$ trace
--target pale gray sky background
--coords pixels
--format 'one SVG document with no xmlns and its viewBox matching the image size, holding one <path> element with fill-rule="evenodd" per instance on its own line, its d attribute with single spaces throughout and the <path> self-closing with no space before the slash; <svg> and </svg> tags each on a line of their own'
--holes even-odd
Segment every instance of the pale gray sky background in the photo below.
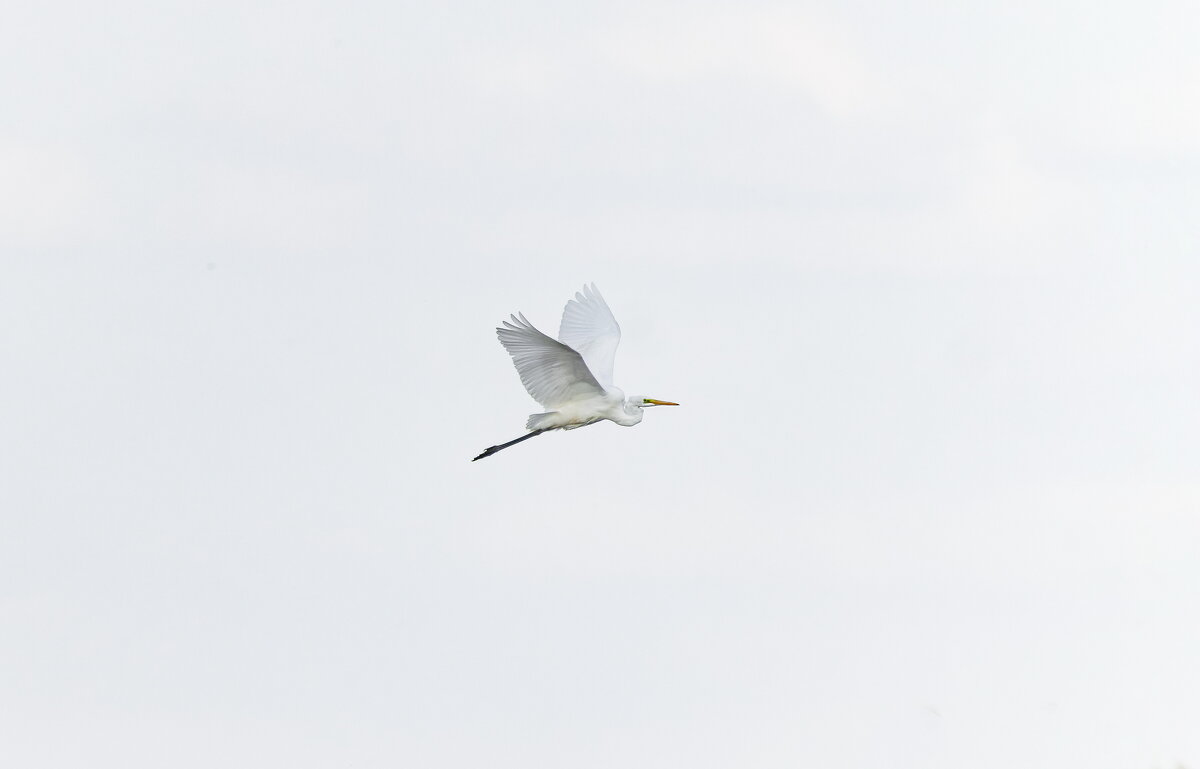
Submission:
<svg viewBox="0 0 1200 769">
<path fill-rule="evenodd" d="M 1168 769 L 1200 766 L 1200 308 L 1200 6 L 1193 2 L 647 3 L 9 3 L 0 26 L 0 352 L 0 508 L 0 764 L 16 767 L 811 767 Z M 628 392 L 681 401 L 628 430 L 610 424 L 540 438 L 472 465 L 481 448 L 516 436 L 536 408 L 491 330 L 513 310 L 555 333 L 563 303 L 585 280 L 598 283 L 625 330 L 615 381 Z"/>
</svg>

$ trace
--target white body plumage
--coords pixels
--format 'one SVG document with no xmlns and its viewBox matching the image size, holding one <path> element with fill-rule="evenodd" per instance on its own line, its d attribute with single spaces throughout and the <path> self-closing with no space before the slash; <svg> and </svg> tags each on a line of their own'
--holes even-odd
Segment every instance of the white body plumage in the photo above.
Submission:
<svg viewBox="0 0 1200 769">
<path fill-rule="evenodd" d="M 573 429 L 607 419 L 622 426 L 631 427 L 641 422 L 643 418 L 643 408 L 631 398 L 627 400 L 619 388 L 609 387 L 601 394 L 584 399 L 562 404 L 556 411 L 530 415 L 525 428 L 531 430 Z"/>
</svg>

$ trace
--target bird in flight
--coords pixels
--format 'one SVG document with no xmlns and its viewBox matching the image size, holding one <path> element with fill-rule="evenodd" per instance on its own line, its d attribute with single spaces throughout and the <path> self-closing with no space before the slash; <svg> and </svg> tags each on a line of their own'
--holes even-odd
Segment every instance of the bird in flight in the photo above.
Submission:
<svg viewBox="0 0 1200 769">
<path fill-rule="evenodd" d="M 530 415 L 525 428 L 531 432 L 508 442 L 488 448 L 471 461 L 490 456 L 503 449 L 551 430 L 580 428 L 606 419 L 629 428 L 642 422 L 644 409 L 654 406 L 675 406 L 680 404 L 639 396 L 628 397 L 612 383 L 615 353 L 620 340 L 621 330 L 599 290 L 593 285 L 586 285 L 565 306 L 557 341 L 539 331 L 521 313 L 513 316 L 496 329 L 499 340 L 510 355 L 527 392 L 547 411 Z"/>
</svg>

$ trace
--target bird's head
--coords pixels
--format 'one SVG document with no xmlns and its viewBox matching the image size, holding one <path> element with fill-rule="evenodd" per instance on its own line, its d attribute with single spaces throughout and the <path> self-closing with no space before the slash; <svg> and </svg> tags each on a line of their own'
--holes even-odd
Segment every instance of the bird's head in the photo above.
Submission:
<svg viewBox="0 0 1200 769">
<path fill-rule="evenodd" d="M 629 405 L 638 408 L 648 408 L 654 406 L 678 406 L 678 403 L 671 402 L 640 396 L 633 396 L 628 399 Z"/>
</svg>

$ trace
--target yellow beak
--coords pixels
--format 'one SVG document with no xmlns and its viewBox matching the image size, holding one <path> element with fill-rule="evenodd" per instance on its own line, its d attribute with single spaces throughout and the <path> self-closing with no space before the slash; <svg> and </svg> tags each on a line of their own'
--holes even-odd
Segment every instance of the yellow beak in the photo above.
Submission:
<svg viewBox="0 0 1200 769">
<path fill-rule="evenodd" d="M 651 404 L 657 405 L 676 406 L 681 405 L 677 403 L 645 398 L 644 401 Z"/>
</svg>

